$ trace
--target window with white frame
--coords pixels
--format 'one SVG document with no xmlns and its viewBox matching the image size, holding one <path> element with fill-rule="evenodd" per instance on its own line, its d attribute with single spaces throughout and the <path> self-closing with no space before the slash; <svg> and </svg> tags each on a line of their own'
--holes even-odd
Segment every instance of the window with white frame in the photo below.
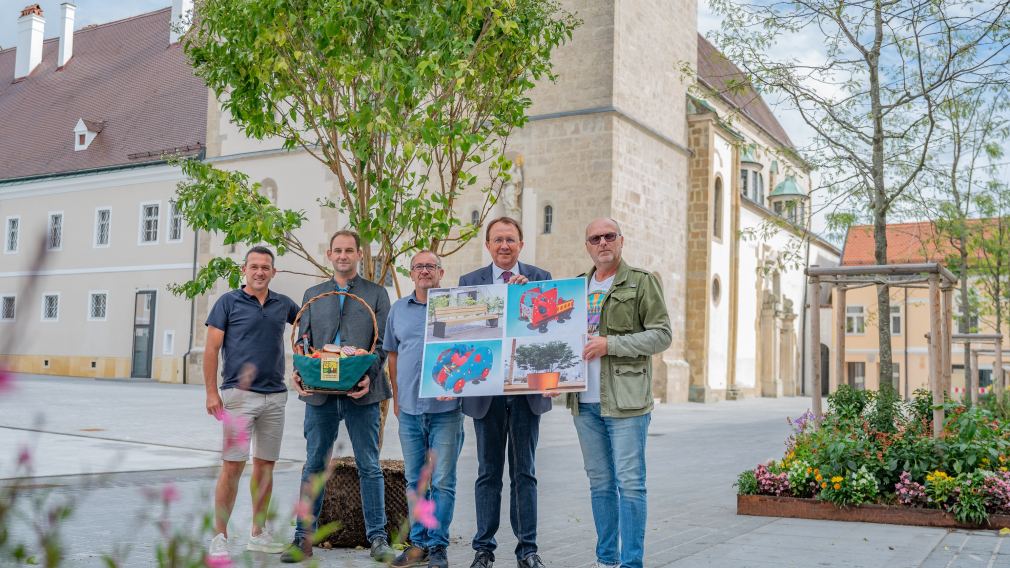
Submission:
<svg viewBox="0 0 1010 568">
<path fill-rule="evenodd" d="M 865 362 L 849 362 L 846 364 L 847 368 L 847 379 L 850 386 L 857 390 L 865 390 Z"/>
<path fill-rule="evenodd" d="M 88 321 L 105 321 L 107 318 L 107 301 L 108 293 L 105 291 L 95 291 L 89 293 L 89 302 Z"/>
<path fill-rule="evenodd" d="M 111 209 L 107 208 L 96 209 L 94 247 L 106 247 L 110 245 L 111 225 Z"/>
<path fill-rule="evenodd" d="M 49 213 L 47 232 L 47 249 L 52 250 L 58 250 L 62 249 L 62 229 L 63 213 Z"/>
<path fill-rule="evenodd" d="M 754 200 L 761 205 L 765 205 L 765 199 L 763 177 L 760 172 L 755 171 L 753 174 L 753 184 Z"/>
<path fill-rule="evenodd" d="M 714 184 L 712 204 L 713 208 L 712 215 L 713 220 L 712 229 L 714 238 L 718 239 L 722 239 L 722 207 L 723 195 L 722 179 L 717 177 Z"/>
<path fill-rule="evenodd" d="M 159 204 L 155 203 L 141 204 L 140 235 L 140 243 L 155 243 L 158 241 L 159 229 Z"/>
<path fill-rule="evenodd" d="M 7 217 L 4 242 L 4 253 L 14 253 L 18 252 L 19 245 L 20 217 Z"/>
<path fill-rule="evenodd" d="M 745 197 L 750 197 L 748 190 L 748 180 L 750 172 L 745 169 L 741 169 L 740 189 L 740 193 Z"/>
<path fill-rule="evenodd" d="M 183 228 L 183 215 L 176 201 L 170 201 L 170 220 L 168 239 L 170 241 L 181 241 Z"/>
<path fill-rule="evenodd" d="M 0 321 L 14 321 L 16 314 L 16 297 L 13 295 L 5 295 L 0 298 Z"/>
<path fill-rule="evenodd" d="M 902 306 L 898 305 L 891 305 L 890 308 L 891 319 L 890 317 L 891 333 L 893 335 L 901 335 L 903 327 L 902 326 L 903 322 L 902 313 Z"/>
<path fill-rule="evenodd" d="M 42 300 L 42 310 L 41 319 L 44 321 L 57 321 L 59 318 L 59 300 L 60 298 L 58 293 L 48 293 L 43 295 Z"/>
<path fill-rule="evenodd" d="M 174 346 L 175 334 L 174 330 L 165 330 L 163 338 L 163 355 L 174 355 Z"/>
<path fill-rule="evenodd" d="M 845 330 L 847 335 L 856 335 L 865 333 L 865 313 L 864 306 L 846 306 L 846 315 Z"/>
<path fill-rule="evenodd" d="M 553 205 L 546 205 L 544 208 L 544 225 L 543 234 L 552 234 L 553 218 Z"/>
</svg>

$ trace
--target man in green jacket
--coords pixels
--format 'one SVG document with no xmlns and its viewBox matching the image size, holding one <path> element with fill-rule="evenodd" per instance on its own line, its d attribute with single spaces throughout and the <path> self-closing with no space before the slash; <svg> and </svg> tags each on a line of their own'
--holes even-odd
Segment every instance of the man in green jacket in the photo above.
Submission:
<svg viewBox="0 0 1010 568">
<path fill-rule="evenodd" d="M 647 511 L 645 446 L 653 405 L 651 356 L 668 348 L 672 338 L 668 313 L 659 279 L 650 272 L 630 266 L 622 260 L 624 238 L 617 222 L 607 217 L 592 221 L 586 228 L 586 248 L 595 266 L 587 275 L 587 292 L 590 337 L 585 346 L 583 356 L 587 361 L 587 391 L 568 396 L 568 406 L 572 410 L 591 490 L 591 502 L 597 536 L 596 567 L 642 568 Z"/>
</svg>

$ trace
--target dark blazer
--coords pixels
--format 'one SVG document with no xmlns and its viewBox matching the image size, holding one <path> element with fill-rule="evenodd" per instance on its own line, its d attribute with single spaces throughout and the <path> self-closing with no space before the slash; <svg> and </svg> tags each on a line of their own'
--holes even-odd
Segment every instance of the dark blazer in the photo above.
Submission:
<svg viewBox="0 0 1010 568">
<path fill-rule="evenodd" d="M 479 419 L 486 415 L 493 397 L 462 397 L 462 411 L 468 416 Z M 459 286 L 466 286 L 494 284 L 492 265 L 484 267 L 464 275 L 459 280 Z M 537 415 L 543 414 L 552 409 L 552 399 L 541 394 L 530 394 L 525 397 L 533 413 Z M 540 281 L 553 279 L 550 273 L 535 266 L 522 263 L 518 263 L 518 270 L 520 274 L 526 277 L 531 281 Z"/>
<path fill-rule="evenodd" d="M 299 338 L 308 332 L 310 345 L 319 350 L 326 344 L 332 343 L 339 325 L 342 345 L 349 345 L 366 349 L 371 347 L 375 332 L 369 312 L 353 298 L 345 297 L 342 313 L 340 303 L 341 296 L 333 295 L 316 301 L 303 313 L 299 323 Z M 392 390 L 383 368 L 386 352 L 380 348 L 390 307 L 390 301 L 386 289 L 357 275 L 348 282 L 348 292 L 362 298 L 375 313 L 378 326 L 377 360 L 367 372 L 370 379 L 369 393 L 359 399 L 351 399 L 356 404 L 365 405 L 391 398 Z M 301 304 L 320 294 L 336 290 L 336 282 L 332 278 L 306 290 Z M 312 394 L 298 397 L 308 404 L 316 406 L 323 404 L 329 396 L 343 396 L 338 395 Z"/>
</svg>

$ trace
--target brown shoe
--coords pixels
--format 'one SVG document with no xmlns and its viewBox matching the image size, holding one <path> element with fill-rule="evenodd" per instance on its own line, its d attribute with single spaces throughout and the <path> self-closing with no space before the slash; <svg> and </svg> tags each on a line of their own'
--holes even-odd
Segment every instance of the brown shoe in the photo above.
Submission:
<svg viewBox="0 0 1010 568">
<path fill-rule="evenodd" d="M 286 563 L 299 563 L 313 556 L 313 550 L 310 538 L 296 538 L 283 552 L 281 556 L 281 562 Z"/>
<path fill-rule="evenodd" d="M 429 553 L 426 549 L 411 545 L 401 552 L 389 565 L 393 568 L 405 568 L 427 566 L 429 559 Z"/>
</svg>

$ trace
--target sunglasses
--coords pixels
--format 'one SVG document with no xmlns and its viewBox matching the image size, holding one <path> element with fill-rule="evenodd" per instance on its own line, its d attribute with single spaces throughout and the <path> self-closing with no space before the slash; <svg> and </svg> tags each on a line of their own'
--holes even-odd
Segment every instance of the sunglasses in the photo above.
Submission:
<svg viewBox="0 0 1010 568">
<path fill-rule="evenodd" d="M 614 242 L 620 234 L 615 232 L 610 232 L 602 234 L 590 236 L 585 240 L 592 245 L 598 245 L 602 241 L 610 242 Z"/>
</svg>

